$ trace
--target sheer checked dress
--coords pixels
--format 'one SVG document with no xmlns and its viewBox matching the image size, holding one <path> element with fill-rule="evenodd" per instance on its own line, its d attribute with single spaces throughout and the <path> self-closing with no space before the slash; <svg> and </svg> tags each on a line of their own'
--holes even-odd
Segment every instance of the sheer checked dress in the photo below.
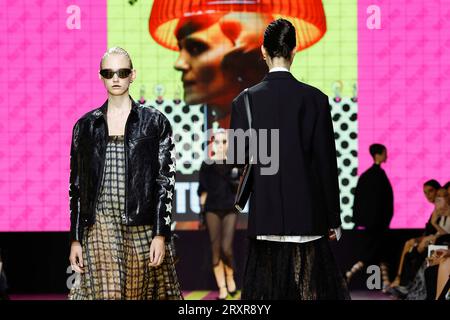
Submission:
<svg viewBox="0 0 450 320">
<path fill-rule="evenodd" d="M 125 221 L 124 203 L 125 199 L 125 177 L 124 140 L 123 136 L 110 136 L 107 147 L 103 178 L 99 198 L 96 209 L 96 220 L 95 224 L 85 229 L 82 247 L 84 270 L 69 293 L 69 299 L 73 300 L 96 299 L 182 299 L 181 292 L 174 265 L 173 251 L 171 245 L 166 243 L 166 251 L 163 263 L 158 267 L 150 267 L 150 247 L 152 236 L 152 229 L 151 225 L 139 226 L 126 226 Z"/>
</svg>

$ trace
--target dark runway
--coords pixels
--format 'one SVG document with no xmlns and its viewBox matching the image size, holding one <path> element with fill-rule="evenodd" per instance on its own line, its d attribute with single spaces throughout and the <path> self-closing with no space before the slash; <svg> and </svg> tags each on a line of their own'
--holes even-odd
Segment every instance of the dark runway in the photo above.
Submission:
<svg viewBox="0 0 450 320">
<path fill-rule="evenodd" d="M 11 300 L 66 300 L 66 295 L 62 294 L 15 294 L 10 296 Z M 351 292 L 352 300 L 393 300 L 393 299 L 379 291 L 370 291 L 356 290 Z M 215 300 L 218 293 L 215 291 L 184 291 L 183 294 L 185 300 Z M 238 294 L 232 299 L 227 300 L 239 300 L 240 295 Z"/>
</svg>

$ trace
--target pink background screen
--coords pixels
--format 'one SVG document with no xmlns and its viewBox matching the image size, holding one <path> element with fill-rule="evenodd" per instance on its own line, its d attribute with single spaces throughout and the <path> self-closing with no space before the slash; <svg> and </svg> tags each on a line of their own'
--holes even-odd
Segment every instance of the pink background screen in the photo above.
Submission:
<svg viewBox="0 0 450 320">
<path fill-rule="evenodd" d="M 35 1 L 25 2 L 5 0 L 6 10 L 0 10 L 0 60 L 3 64 L 1 69 L 0 120 L 0 231 L 67 231 L 69 227 L 68 188 L 69 174 L 69 151 L 72 126 L 81 115 L 102 103 L 106 93 L 96 74 L 100 57 L 107 47 L 106 1 L 77 0 L 76 5 L 82 8 L 80 29 L 67 28 L 66 21 L 70 15 L 65 9 L 73 3 L 68 1 Z M 359 174 L 371 165 L 368 148 L 371 143 L 378 142 L 387 145 L 389 157 L 385 169 L 393 184 L 395 195 L 395 213 L 391 228 L 422 228 L 433 208 L 423 197 L 422 183 L 432 177 L 443 183 L 450 179 L 448 160 L 450 156 L 450 145 L 448 137 L 450 130 L 450 10 L 449 1 L 402 0 L 390 1 L 359 0 L 358 5 L 358 112 Z M 378 5 L 381 10 L 381 30 L 371 30 L 366 25 L 368 5 Z"/>
<path fill-rule="evenodd" d="M 372 162 L 368 149 L 371 143 L 377 142 L 387 145 L 389 157 L 385 169 L 393 184 L 395 201 L 395 214 L 390 228 L 423 228 L 434 207 L 425 200 L 422 189 L 423 182 L 433 178 L 444 184 L 450 179 L 450 144 L 448 140 L 450 129 L 450 32 L 450 2 L 446 1 L 405 0 L 383 1 L 361 0 L 358 4 L 358 109 L 359 173 L 368 168 Z M 374 4 L 381 8 L 381 30 L 371 30 L 366 27 L 367 7 Z"/>
<path fill-rule="evenodd" d="M 76 0 L 76 5 L 82 8 L 80 29 L 69 29 L 66 25 L 66 21 L 70 15 L 65 11 L 74 1 L 26 1 L 10 1 L 5 1 L 0 12 L 0 61 L 2 61 L 1 73 L 0 114 L 0 208 L 0 231 L 60 231 L 69 229 L 68 191 L 70 142 L 72 127 L 79 116 L 101 103 L 104 96 L 104 89 L 97 76 L 99 58 L 106 49 L 106 6 L 105 1 Z"/>
</svg>

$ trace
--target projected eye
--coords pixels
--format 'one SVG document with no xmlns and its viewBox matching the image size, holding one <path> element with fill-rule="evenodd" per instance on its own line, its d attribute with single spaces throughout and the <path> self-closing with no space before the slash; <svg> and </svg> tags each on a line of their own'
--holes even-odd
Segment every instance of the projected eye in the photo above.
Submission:
<svg viewBox="0 0 450 320">
<path fill-rule="evenodd" d="M 185 44 L 185 48 L 189 53 L 189 54 L 193 56 L 197 56 L 206 51 L 209 49 L 209 46 L 205 43 L 201 41 L 190 39 L 188 40 L 187 40 Z"/>
</svg>

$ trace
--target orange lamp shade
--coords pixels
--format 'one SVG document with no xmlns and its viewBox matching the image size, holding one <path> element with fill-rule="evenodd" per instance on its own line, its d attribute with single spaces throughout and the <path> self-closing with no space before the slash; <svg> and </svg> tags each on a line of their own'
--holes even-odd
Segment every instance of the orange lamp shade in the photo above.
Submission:
<svg viewBox="0 0 450 320">
<path fill-rule="evenodd" d="M 195 16 L 208 15 L 224 15 L 231 12 L 241 12 L 260 13 L 264 15 L 272 15 L 274 19 L 283 18 L 287 19 L 295 26 L 297 33 L 297 50 L 300 51 L 312 45 L 321 39 L 326 31 L 326 18 L 321 0 L 155 0 L 150 14 L 149 23 L 149 30 L 150 34 L 156 42 L 165 47 L 172 50 L 178 50 L 177 39 L 175 35 L 176 29 L 180 20 Z"/>
</svg>

